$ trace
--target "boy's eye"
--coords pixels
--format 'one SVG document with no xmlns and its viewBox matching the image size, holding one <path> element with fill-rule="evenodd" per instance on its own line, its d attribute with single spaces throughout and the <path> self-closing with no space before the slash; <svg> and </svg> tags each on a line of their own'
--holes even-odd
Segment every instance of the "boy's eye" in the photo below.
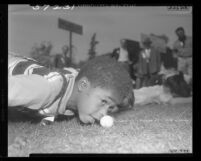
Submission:
<svg viewBox="0 0 201 161">
<path fill-rule="evenodd" d="M 111 112 L 114 108 L 114 106 L 110 106 L 109 109 Z"/>
<path fill-rule="evenodd" d="M 115 106 L 111 106 L 107 109 L 109 110 L 107 111 L 112 113 L 118 111 L 118 108 Z"/>
<path fill-rule="evenodd" d="M 108 102 L 106 100 L 102 100 L 101 103 L 103 105 L 107 104 Z"/>
</svg>

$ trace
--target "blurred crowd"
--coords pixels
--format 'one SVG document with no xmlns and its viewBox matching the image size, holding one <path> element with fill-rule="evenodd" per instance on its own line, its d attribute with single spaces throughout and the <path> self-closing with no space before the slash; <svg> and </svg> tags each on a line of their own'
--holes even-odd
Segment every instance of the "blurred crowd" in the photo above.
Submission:
<svg viewBox="0 0 201 161">
<path fill-rule="evenodd" d="M 180 73 L 181 78 L 176 79 L 176 81 L 180 81 L 183 79 L 191 90 L 192 92 L 192 37 L 186 35 L 185 31 L 183 27 L 179 27 L 174 31 L 177 37 L 172 47 L 168 47 L 169 38 L 165 35 L 160 35 L 150 34 L 148 35 L 141 33 L 141 41 L 137 41 L 128 39 L 121 39 L 119 47 L 115 48 L 111 53 L 105 54 L 107 56 L 111 56 L 124 65 L 127 70 L 128 70 L 133 81 L 133 85 L 134 89 L 139 89 L 143 87 L 148 87 L 156 85 L 162 85 L 165 79 L 174 75 Z M 62 68 L 70 66 L 73 67 L 80 68 L 84 62 L 80 62 L 80 64 L 73 64 L 72 58 L 70 58 L 69 51 L 69 47 L 66 45 L 62 47 L 62 53 L 50 55 L 50 51 L 52 48 L 51 42 L 44 42 L 39 46 L 33 47 L 31 54 L 32 57 L 40 62 L 45 66 L 52 68 Z M 96 56 L 95 50 L 95 46 L 98 42 L 94 34 L 92 38 L 90 51 L 89 55 L 89 59 Z M 176 88 L 178 83 L 172 83 L 175 84 L 172 88 Z M 182 86 L 179 90 L 187 86 Z"/>
<path fill-rule="evenodd" d="M 180 75 L 181 79 L 179 78 L 173 81 L 181 81 L 182 79 L 186 82 L 186 86 L 179 88 L 190 88 L 192 92 L 192 37 L 186 35 L 185 31 L 183 27 L 178 27 L 175 31 L 175 33 L 178 38 L 174 43 L 172 47 L 167 46 L 168 42 L 168 37 L 165 35 L 159 35 L 151 34 L 149 35 L 141 34 L 141 42 L 125 39 L 120 40 L 120 47 L 115 49 L 112 54 L 112 57 L 115 57 L 118 61 L 122 63 L 129 72 L 133 80 L 134 88 L 139 89 L 143 87 L 146 87 L 163 84 L 163 80 L 168 77 L 175 75 Z"/>
</svg>

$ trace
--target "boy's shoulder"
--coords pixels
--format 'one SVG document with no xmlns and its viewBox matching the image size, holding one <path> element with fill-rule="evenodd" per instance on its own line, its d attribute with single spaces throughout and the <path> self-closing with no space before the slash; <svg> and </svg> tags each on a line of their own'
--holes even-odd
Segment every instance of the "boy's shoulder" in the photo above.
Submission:
<svg viewBox="0 0 201 161">
<path fill-rule="evenodd" d="M 77 76 L 79 69 L 77 69 L 69 67 L 68 68 L 66 67 L 61 69 L 55 68 L 51 69 L 45 66 L 41 65 L 41 63 L 36 60 L 31 58 L 18 55 L 14 55 L 9 53 L 9 60 L 10 58 L 9 64 L 11 64 L 15 63 L 12 70 L 12 75 L 24 74 L 26 75 L 35 74 L 43 76 L 48 75 L 51 73 L 55 73 L 56 72 L 62 74 L 66 76 L 68 75 L 72 75 Z"/>
<path fill-rule="evenodd" d="M 78 69 L 70 67 L 65 67 L 62 69 L 60 69 L 60 72 L 66 76 L 66 75 L 70 75 L 77 76 L 80 70 L 81 69 Z"/>
</svg>

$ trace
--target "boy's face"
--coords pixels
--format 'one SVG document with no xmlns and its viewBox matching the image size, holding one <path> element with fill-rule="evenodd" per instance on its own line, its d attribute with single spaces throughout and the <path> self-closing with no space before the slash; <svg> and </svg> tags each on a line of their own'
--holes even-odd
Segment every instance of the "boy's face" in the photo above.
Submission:
<svg viewBox="0 0 201 161">
<path fill-rule="evenodd" d="M 117 107 L 116 106 L 118 102 L 118 98 L 114 96 L 111 90 L 104 89 L 99 87 L 95 87 L 95 89 L 87 79 L 80 79 L 82 80 L 78 82 L 78 91 L 79 91 L 77 99 L 77 106 L 80 120 L 84 123 L 94 123 L 95 120 L 99 120 L 105 115 L 109 112 L 115 112 L 117 111 Z"/>
</svg>

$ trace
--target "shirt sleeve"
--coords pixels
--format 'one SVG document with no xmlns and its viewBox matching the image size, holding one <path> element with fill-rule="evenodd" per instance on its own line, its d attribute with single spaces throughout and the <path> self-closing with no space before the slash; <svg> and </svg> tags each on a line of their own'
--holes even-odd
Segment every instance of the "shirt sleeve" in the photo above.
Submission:
<svg viewBox="0 0 201 161">
<path fill-rule="evenodd" d="M 27 107 L 31 109 L 39 109 L 49 103 L 53 98 L 54 97 L 52 93 L 51 84 L 45 79 L 41 76 L 33 74 L 33 75 L 26 76 L 28 75 L 20 75 L 12 76 L 8 77 L 8 106 L 23 106 Z"/>
</svg>

